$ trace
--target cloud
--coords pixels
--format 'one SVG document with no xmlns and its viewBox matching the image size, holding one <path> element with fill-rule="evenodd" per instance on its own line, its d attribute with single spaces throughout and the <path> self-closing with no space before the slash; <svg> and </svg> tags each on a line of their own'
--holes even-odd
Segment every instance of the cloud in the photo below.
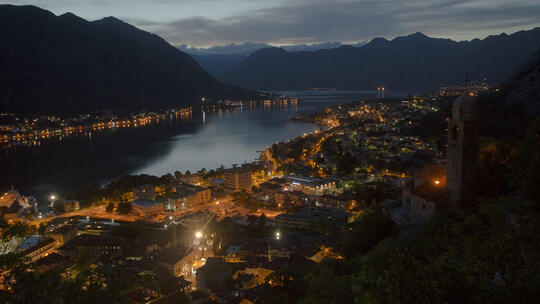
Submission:
<svg viewBox="0 0 540 304">
<path fill-rule="evenodd" d="M 195 46 L 208 46 L 220 44 L 251 42 L 281 44 L 316 43 L 330 41 L 355 42 L 369 40 L 374 37 L 390 38 L 419 31 L 431 36 L 458 39 L 470 39 L 503 32 L 510 32 L 540 26 L 540 2 L 536 0 L 15 0 L 7 2 L 17 4 L 33 4 L 60 14 L 70 11 L 84 18 L 93 19 L 113 15 L 144 29 L 160 35 L 172 44 L 185 44 Z"/>
<path fill-rule="evenodd" d="M 291 4 L 255 10 L 222 18 L 213 18 L 206 16 L 189 17 L 167 22 L 150 22 L 139 20 L 132 20 L 135 24 L 160 35 L 173 44 L 186 44 L 196 46 L 207 46 L 220 44 L 249 42 L 262 42 L 276 44 L 303 43 L 316 43 L 328 41 L 354 42 L 367 40 L 379 36 L 390 38 L 401 35 L 419 31 L 429 35 L 459 39 L 470 39 L 504 31 L 508 32 L 540 26 L 540 2 L 524 0 L 513 1 L 485 0 L 433 0 L 429 1 L 417 0 L 339 1 L 297 0 Z"/>
</svg>

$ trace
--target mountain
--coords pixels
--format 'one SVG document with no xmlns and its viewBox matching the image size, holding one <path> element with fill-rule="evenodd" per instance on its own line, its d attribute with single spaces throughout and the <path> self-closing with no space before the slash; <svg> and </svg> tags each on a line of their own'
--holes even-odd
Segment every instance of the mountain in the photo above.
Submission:
<svg viewBox="0 0 540 304">
<path fill-rule="evenodd" d="M 184 45 L 176 46 L 181 50 L 189 54 L 207 71 L 218 78 L 232 68 L 240 63 L 252 53 L 264 48 L 272 47 L 268 44 L 262 43 L 252 43 L 248 42 L 241 44 L 231 44 L 220 46 L 214 46 L 207 48 L 195 48 Z M 309 44 L 285 45 L 280 47 L 286 50 L 292 52 L 299 51 L 314 51 L 323 49 L 335 48 L 344 45 L 339 42 L 324 42 L 326 43 Z M 359 43 L 353 44 L 353 46 L 361 46 L 365 44 L 363 41 Z"/>
<path fill-rule="evenodd" d="M 343 89 L 367 89 L 372 90 L 379 86 L 385 86 L 391 90 L 416 90 L 437 88 L 442 84 L 461 84 L 465 76 L 478 80 L 487 78 L 489 83 L 494 84 L 501 83 L 512 75 L 527 59 L 532 53 L 540 48 L 540 27 L 532 30 L 518 32 L 511 35 L 504 34 L 488 37 L 482 40 L 478 39 L 458 42 L 448 39 L 430 38 L 421 33 L 396 38 L 390 41 L 383 38 L 376 38 L 362 47 L 343 46 L 336 48 L 311 51 L 290 52 L 280 48 L 265 48 L 253 53 L 223 75 L 222 79 L 230 84 L 259 89 L 302 89 L 320 87 Z"/>
<path fill-rule="evenodd" d="M 237 44 L 233 43 L 231 44 L 214 46 L 207 48 L 202 48 L 190 47 L 184 44 L 176 47 L 191 55 L 243 55 L 247 56 L 254 52 L 264 48 L 272 47 L 271 45 L 264 43 L 259 43 L 245 42 L 247 43 Z M 365 42 L 361 42 L 354 44 L 343 44 L 340 42 L 322 42 L 324 43 L 306 44 L 294 44 L 279 46 L 288 51 L 314 51 L 322 49 L 327 49 L 339 47 L 343 45 L 362 46 L 366 44 Z"/>
<path fill-rule="evenodd" d="M 510 81 L 506 82 L 502 89 L 506 94 L 506 108 L 520 108 L 525 113 L 533 117 L 536 116 L 540 116 L 540 50 L 531 56 L 528 64 L 517 73 Z"/>
<path fill-rule="evenodd" d="M 193 58 L 170 45 L 158 36 L 138 29 L 112 16 L 91 22 L 69 13 L 57 16 L 50 12 L 33 6 L 0 5 L 0 112 L 10 111 L 21 112 L 58 112 L 87 111 L 107 109 L 150 109 L 197 103 L 203 96 L 208 100 L 230 97 L 254 96 L 254 92 L 225 85 L 202 69 Z"/>
</svg>

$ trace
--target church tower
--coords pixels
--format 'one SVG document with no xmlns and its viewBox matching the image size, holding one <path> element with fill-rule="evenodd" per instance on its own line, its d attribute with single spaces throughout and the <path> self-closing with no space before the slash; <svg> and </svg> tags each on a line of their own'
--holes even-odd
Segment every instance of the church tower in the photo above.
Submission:
<svg viewBox="0 0 540 304">
<path fill-rule="evenodd" d="M 448 129 L 448 143 L 446 168 L 447 174 L 447 186 L 450 191 L 450 206 L 454 213 L 458 213 L 464 205 L 469 204 L 474 197 L 476 186 L 475 170 L 478 154 L 477 129 L 478 131 L 478 111 L 477 106 L 473 98 L 467 95 L 464 95 L 457 98 L 454 102 L 452 108 L 452 118 L 449 122 Z"/>
</svg>

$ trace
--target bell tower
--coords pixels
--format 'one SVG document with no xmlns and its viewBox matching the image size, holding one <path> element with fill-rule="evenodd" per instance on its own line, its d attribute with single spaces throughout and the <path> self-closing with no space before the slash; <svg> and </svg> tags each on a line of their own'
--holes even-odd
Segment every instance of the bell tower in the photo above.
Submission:
<svg viewBox="0 0 540 304">
<path fill-rule="evenodd" d="M 454 102 L 452 108 L 452 117 L 448 125 L 448 143 L 446 169 L 447 173 L 447 186 L 450 191 L 450 207 L 454 213 L 458 213 L 466 205 L 470 203 L 474 197 L 476 186 L 475 169 L 478 156 L 478 145 L 477 138 L 478 122 L 477 107 L 476 103 L 472 97 L 467 94 L 457 98 Z"/>
</svg>

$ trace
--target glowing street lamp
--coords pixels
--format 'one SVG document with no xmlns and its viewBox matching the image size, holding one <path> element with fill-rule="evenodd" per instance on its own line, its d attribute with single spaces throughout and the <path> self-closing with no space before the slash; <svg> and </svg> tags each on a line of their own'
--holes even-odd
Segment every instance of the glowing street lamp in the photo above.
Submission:
<svg viewBox="0 0 540 304">
<path fill-rule="evenodd" d="M 50 194 L 50 198 L 51 202 L 50 207 L 53 207 L 55 199 L 56 199 L 56 197 L 53 193 L 51 196 Z"/>
</svg>

